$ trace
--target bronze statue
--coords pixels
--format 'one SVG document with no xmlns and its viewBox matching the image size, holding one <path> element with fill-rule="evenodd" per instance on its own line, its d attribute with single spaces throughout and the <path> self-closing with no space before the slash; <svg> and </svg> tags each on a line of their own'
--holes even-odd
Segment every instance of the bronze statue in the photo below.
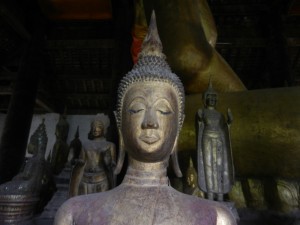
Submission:
<svg viewBox="0 0 300 225">
<path fill-rule="evenodd" d="M 197 177 L 198 176 L 193 164 L 192 158 L 190 158 L 189 165 L 189 166 L 186 172 L 186 182 L 184 190 L 184 193 L 192 195 L 199 197 L 204 198 L 204 192 L 201 191 L 198 186 Z"/>
<path fill-rule="evenodd" d="M 30 141 L 28 145 L 28 153 L 33 154 L 32 158 L 29 158 L 22 171 L 18 174 L 10 181 L 0 185 L 0 223 L 4 221 L 5 222 L 11 221 L 12 223 L 29 217 L 35 213 L 37 209 L 36 206 L 43 207 L 47 198 L 48 201 L 50 197 L 45 195 L 53 193 L 55 186 L 50 167 L 45 160 L 45 152 L 48 138 L 47 137 L 44 120 L 38 127 L 34 133 L 30 138 Z"/>
<path fill-rule="evenodd" d="M 69 129 L 69 125 L 64 115 L 60 115 L 58 123 L 57 122 L 55 133 L 56 137 L 56 141 L 51 152 L 50 153 L 48 157 L 48 161 L 50 161 L 52 169 L 54 174 L 57 175 L 63 170 L 68 159 L 69 149 L 68 145 L 66 142 L 68 135 Z"/>
<path fill-rule="evenodd" d="M 115 179 L 113 174 L 113 170 L 115 166 L 115 147 L 114 143 L 107 141 L 105 137 L 106 132 L 110 122 L 108 116 L 101 114 L 97 114 L 91 124 L 91 129 L 88 135 L 90 140 L 83 143 L 79 158 L 73 169 L 72 174 L 70 185 L 70 196 L 80 195 L 106 191 L 110 189 L 115 186 Z"/>
<path fill-rule="evenodd" d="M 115 113 L 120 137 L 120 148 L 118 161 L 115 173 L 119 173 L 123 164 L 125 149 L 128 154 L 129 164 L 124 180 L 119 186 L 107 192 L 75 197 L 68 200 L 57 212 L 54 225 L 85 224 L 114 224 L 146 225 L 159 224 L 170 224 L 177 225 L 182 224 L 193 225 L 206 224 L 204 225 L 220 224 L 227 225 L 236 223 L 231 213 L 219 203 L 184 194 L 171 187 L 167 175 L 167 167 L 171 154 L 176 160 L 176 147 L 179 134 L 184 118 L 184 91 L 183 86 L 179 79 L 170 69 L 162 52 L 162 46 L 158 36 L 155 20 L 155 14 L 153 13 L 148 32 L 143 44 L 143 49 L 139 56 L 138 62 L 130 72 L 121 80 L 118 92 L 118 98 L 117 109 Z M 175 174 L 181 175 L 178 165 L 178 161 L 174 160 Z"/>
<path fill-rule="evenodd" d="M 74 139 L 71 142 L 69 146 L 69 150 L 68 163 L 70 165 L 75 165 L 76 162 L 79 158 L 82 147 L 82 144 L 79 138 L 79 126 L 78 126 L 76 131 Z"/>
<path fill-rule="evenodd" d="M 198 182 L 200 189 L 206 193 L 209 200 L 214 200 L 215 196 L 216 195 L 218 201 L 223 201 L 223 195 L 229 192 L 234 182 L 234 172 L 230 140 L 230 124 L 232 123 L 233 117 L 230 109 L 228 109 L 227 116 L 228 118 L 226 123 L 224 116 L 215 109 L 217 101 L 217 94 L 212 87 L 211 81 L 209 82 L 209 86 L 203 95 L 203 99 L 205 107 L 204 109 L 199 109 L 196 116 L 197 127 L 197 142 L 198 164 Z"/>
</svg>

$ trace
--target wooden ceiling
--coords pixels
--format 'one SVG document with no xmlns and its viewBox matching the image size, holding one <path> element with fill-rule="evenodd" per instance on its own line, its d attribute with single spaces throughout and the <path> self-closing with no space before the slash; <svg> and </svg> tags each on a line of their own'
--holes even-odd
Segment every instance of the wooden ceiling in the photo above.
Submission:
<svg viewBox="0 0 300 225">
<path fill-rule="evenodd" d="M 133 15 L 133 0 L 39 0 L 35 1 L 25 0 L 4 0 L 0 4 L 0 112 L 7 113 L 8 108 L 18 75 L 24 59 L 24 53 L 32 41 L 37 32 L 42 33 L 43 47 L 42 54 L 44 65 L 41 74 L 36 102 L 35 113 L 57 112 L 61 113 L 66 109 L 68 114 L 94 114 L 98 112 L 106 112 L 114 109 L 117 83 L 121 75 L 127 72 L 132 67 L 129 50 L 131 41 L 130 32 Z M 248 89 L 270 88 L 275 87 L 300 85 L 300 2 L 295 0 L 208 0 L 217 25 L 218 37 L 216 48 L 245 84 Z"/>
</svg>

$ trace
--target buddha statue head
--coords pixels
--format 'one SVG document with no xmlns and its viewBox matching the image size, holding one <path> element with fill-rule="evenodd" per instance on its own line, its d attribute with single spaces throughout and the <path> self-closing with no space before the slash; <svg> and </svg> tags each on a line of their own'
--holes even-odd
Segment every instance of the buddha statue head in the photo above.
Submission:
<svg viewBox="0 0 300 225">
<path fill-rule="evenodd" d="M 55 133 L 57 141 L 58 140 L 64 141 L 64 143 L 67 139 L 69 130 L 69 125 L 66 119 L 66 116 L 64 115 L 60 115 L 58 123 L 57 122 Z"/>
<path fill-rule="evenodd" d="M 213 88 L 212 86 L 211 77 L 209 80 L 209 83 L 208 87 L 205 92 L 204 91 L 202 98 L 203 96 L 203 102 L 206 107 L 213 106 L 211 107 L 215 107 L 216 106 L 218 94 L 217 93 Z"/>
<path fill-rule="evenodd" d="M 168 163 L 171 154 L 176 175 L 181 176 L 176 155 L 176 149 L 178 136 L 184 120 L 184 89 L 182 84 L 178 77 L 173 73 L 165 60 L 165 56 L 162 52 L 162 45 L 158 34 L 154 12 L 153 11 L 150 23 L 148 33 L 143 43 L 141 51 L 139 55 L 138 61 L 130 72 L 121 80 L 118 91 L 117 109 L 115 113 L 120 139 L 120 147 L 118 163 L 115 172 L 118 173 L 121 169 L 123 162 L 125 151 L 127 151 L 129 156 L 135 160 L 141 162 L 149 163 L 164 162 Z"/>
<path fill-rule="evenodd" d="M 42 122 L 37 128 L 30 138 L 27 148 L 28 153 L 35 155 L 39 152 L 42 155 L 44 155 L 46 150 L 47 141 L 48 141 L 46 130 L 45 121 L 45 119 L 43 119 Z"/>
<path fill-rule="evenodd" d="M 196 188 L 197 184 L 197 173 L 194 167 L 193 162 L 191 157 L 190 156 L 189 162 L 189 166 L 186 172 L 186 181 L 188 186 L 192 188 Z"/>
<path fill-rule="evenodd" d="M 105 136 L 110 123 L 108 116 L 102 113 L 98 113 L 94 118 L 91 123 L 90 131 L 88 135 L 89 139 L 93 139 Z"/>
</svg>

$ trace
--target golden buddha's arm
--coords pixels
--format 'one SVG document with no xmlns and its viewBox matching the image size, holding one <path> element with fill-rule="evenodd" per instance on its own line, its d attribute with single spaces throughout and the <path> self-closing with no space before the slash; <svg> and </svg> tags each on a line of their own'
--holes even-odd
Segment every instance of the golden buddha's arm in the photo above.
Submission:
<svg viewBox="0 0 300 225">
<path fill-rule="evenodd" d="M 193 5 L 198 9 L 200 13 L 199 14 L 201 18 L 201 22 L 204 32 L 206 38 L 209 44 L 213 47 L 215 47 L 217 39 L 217 31 L 214 19 L 212 13 L 206 0 L 198 0 L 197 3 L 198 4 Z"/>
<path fill-rule="evenodd" d="M 216 33 L 214 36 L 215 25 L 207 4 L 205 0 L 189 0 L 185 1 L 179 0 L 143 0 L 146 14 L 154 8 L 157 18 L 157 23 L 160 36 L 169 65 L 176 74 L 179 74 L 185 88 L 186 94 L 199 93 L 204 91 L 207 87 L 208 82 L 211 76 L 215 89 L 221 92 L 228 92 L 245 90 L 245 87 L 237 75 L 216 50 L 213 46 L 216 38 Z"/>
</svg>

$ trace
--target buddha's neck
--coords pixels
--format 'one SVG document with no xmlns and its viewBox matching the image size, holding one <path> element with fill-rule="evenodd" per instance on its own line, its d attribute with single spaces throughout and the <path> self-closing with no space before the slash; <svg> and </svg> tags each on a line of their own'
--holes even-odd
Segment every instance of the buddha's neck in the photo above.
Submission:
<svg viewBox="0 0 300 225">
<path fill-rule="evenodd" d="M 101 136 L 99 137 L 95 137 L 94 136 L 93 141 L 104 141 L 105 139 L 105 137 Z"/>
<path fill-rule="evenodd" d="M 160 162 L 152 163 L 141 162 L 129 157 L 129 164 L 126 175 L 125 182 L 126 183 L 138 184 L 147 185 L 155 185 L 168 184 L 167 171 L 167 167 L 168 161 L 164 161 Z"/>
</svg>

